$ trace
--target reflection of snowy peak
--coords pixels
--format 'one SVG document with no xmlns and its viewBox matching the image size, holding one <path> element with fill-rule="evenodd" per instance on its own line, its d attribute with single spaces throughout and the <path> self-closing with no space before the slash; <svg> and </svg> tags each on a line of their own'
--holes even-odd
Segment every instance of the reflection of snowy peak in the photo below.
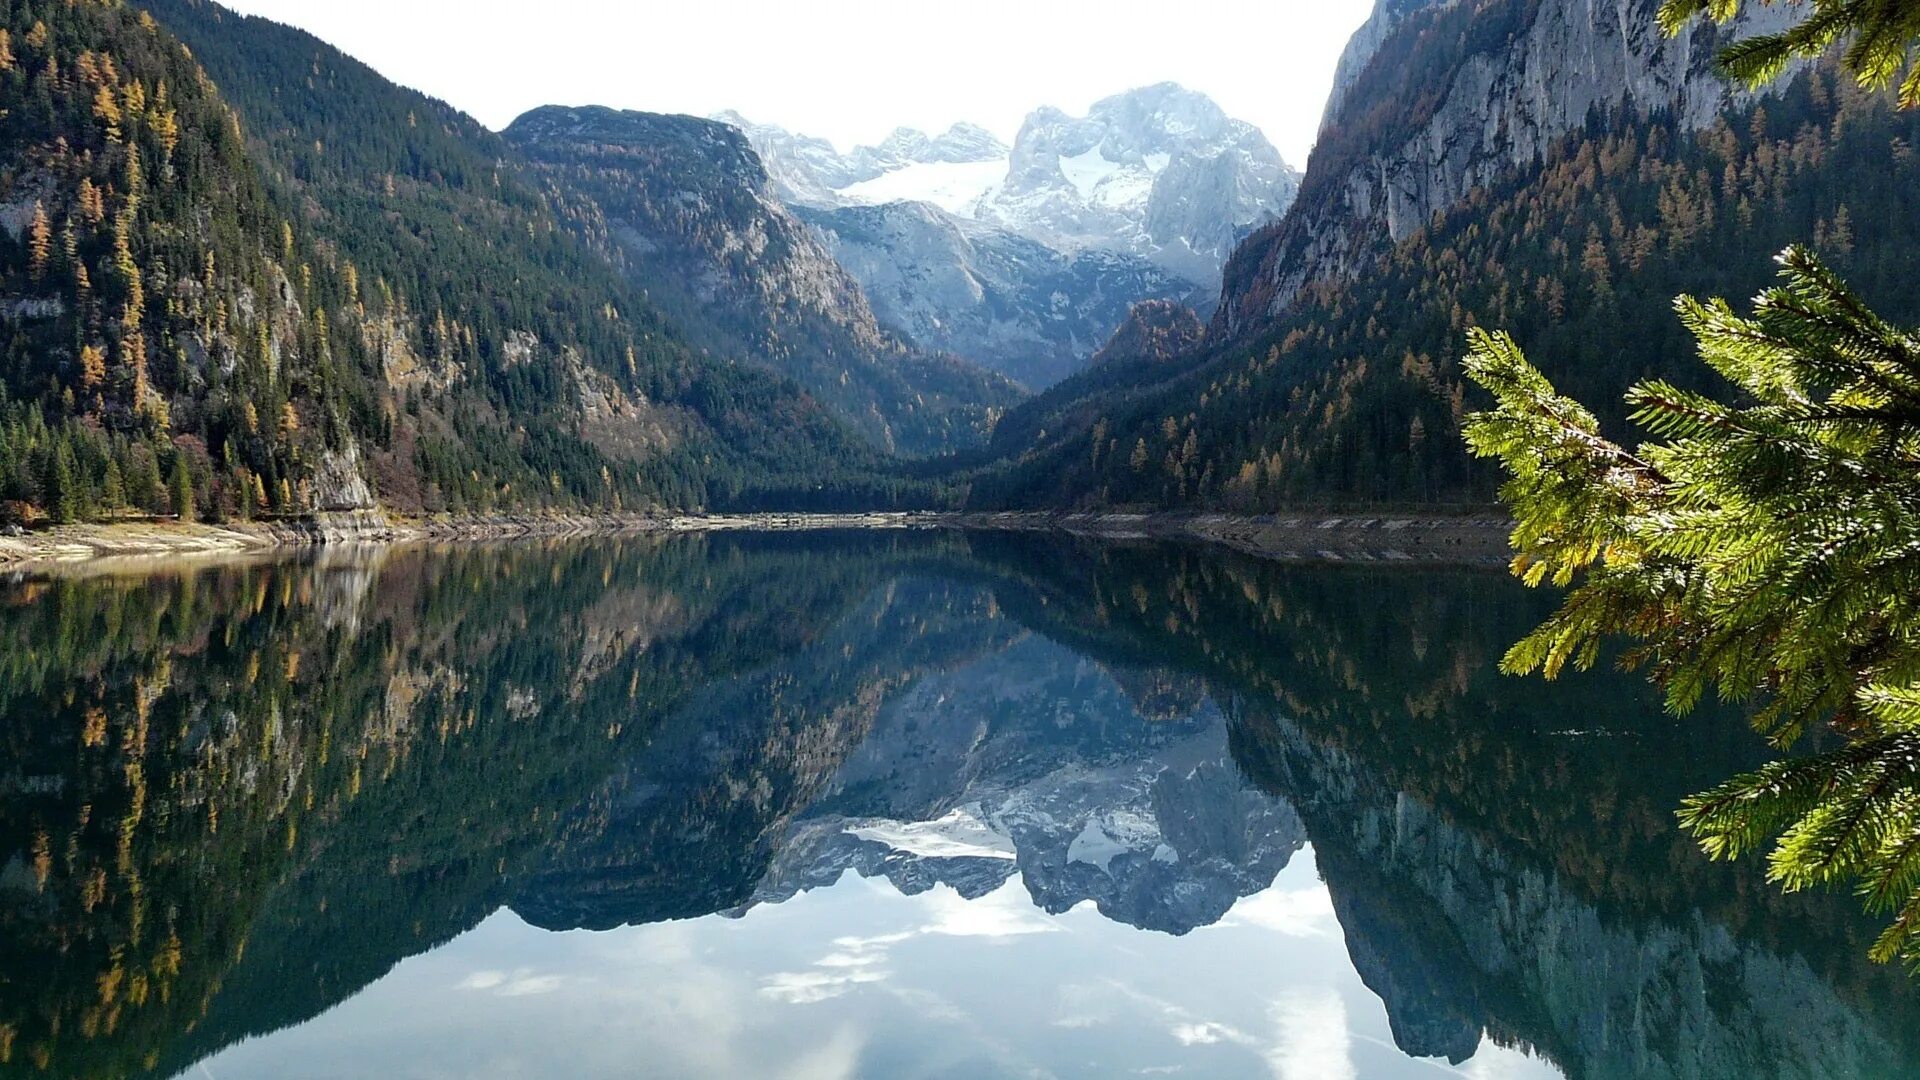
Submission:
<svg viewBox="0 0 1920 1080">
<path fill-rule="evenodd" d="M 723 113 L 720 118 L 746 131 L 788 201 L 824 206 L 920 201 L 1062 248 L 1101 247 L 1147 257 L 1184 276 L 1210 282 L 1241 235 L 1281 213 L 1297 191 L 1299 178 L 1256 127 L 1225 115 L 1207 96 L 1164 82 L 1102 99 L 1079 119 L 1049 106 L 1030 113 L 1010 150 L 977 126 L 959 124 L 937 138 L 909 129 L 898 130 L 880 144 L 838 155 L 827 142 Z"/>
<path fill-rule="evenodd" d="M 772 903 L 837 880 L 846 870 L 885 877 L 909 894 L 942 882 L 967 897 L 985 895 L 1018 872 L 1039 906 L 1056 913 L 1091 899 L 1104 915 L 1142 928 L 1181 933 L 1219 919 L 1239 897 L 1265 888 L 1303 842 L 1303 829 L 1289 806 L 1248 786 L 1228 757 L 1223 717 L 1209 702 L 1180 718 L 1154 722 L 1140 717 L 1121 686 L 1101 669 L 1048 642 L 1033 639 L 955 672 L 930 676 L 883 711 L 868 739 L 847 760 L 819 802 L 794 825 L 753 899 Z"/>
</svg>

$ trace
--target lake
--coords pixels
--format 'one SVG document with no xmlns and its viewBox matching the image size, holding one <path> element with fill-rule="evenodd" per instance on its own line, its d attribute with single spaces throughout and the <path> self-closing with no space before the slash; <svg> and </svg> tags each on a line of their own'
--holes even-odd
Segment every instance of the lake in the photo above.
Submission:
<svg viewBox="0 0 1920 1080">
<path fill-rule="evenodd" d="M 1709 863 L 1674 825 L 1679 800 L 1767 757 L 1736 714 L 1668 718 L 1643 680 L 1606 671 L 1550 683 L 1499 676 L 1496 658 L 1554 602 L 1492 571 L 1365 563 L 1280 563 L 1175 545 L 933 532 L 722 535 L 323 552 L 277 559 L 0 581 L 0 1073 L 73 1077 L 1394 1077 L 1897 1077 L 1920 1069 L 1920 1009 L 1905 973 L 1864 959 L 1876 927 L 1846 895 L 1780 895 L 1755 864 Z"/>
</svg>

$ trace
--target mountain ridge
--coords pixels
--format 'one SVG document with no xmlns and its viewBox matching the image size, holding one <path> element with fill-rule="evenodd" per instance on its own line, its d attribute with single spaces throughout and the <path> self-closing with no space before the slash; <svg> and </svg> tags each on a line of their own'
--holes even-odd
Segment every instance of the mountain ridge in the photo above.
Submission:
<svg viewBox="0 0 1920 1080">
<path fill-rule="evenodd" d="M 951 357 L 919 354 L 879 325 L 860 285 L 773 194 L 774 184 L 743 134 L 719 121 L 601 107 L 541 106 L 518 117 L 502 137 L 527 158 L 576 232 L 672 315 L 694 340 L 720 353 L 751 359 L 794 381 L 838 411 L 883 450 L 923 454 L 960 448 L 983 439 L 996 411 L 1016 401 L 1017 391 L 1003 380 Z"/>
</svg>

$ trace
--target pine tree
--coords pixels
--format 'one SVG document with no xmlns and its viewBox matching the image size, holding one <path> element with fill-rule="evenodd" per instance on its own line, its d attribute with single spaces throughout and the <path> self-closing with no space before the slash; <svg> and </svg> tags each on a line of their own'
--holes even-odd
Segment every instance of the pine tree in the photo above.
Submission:
<svg viewBox="0 0 1920 1080">
<path fill-rule="evenodd" d="M 131 505 L 149 513 L 157 514 L 166 512 L 164 486 L 155 457 L 149 450 L 137 448 L 130 451 L 123 473 L 129 480 L 128 497 Z"/>
<path fill-rule="evenodd" d="M 81 518 L 81 501 L 77 488 L 77 481 L 72 453 L 63 438 L 48 452 L 46 473 L 42 485 L 42 497 L 51 518 L 56 524 L 71 524 Z"/>
<path fill-rule="evenodd" d="M 1725 74 L 1753 86 L 1778 78 L 1795 58 L 1816 58 L 1844 40 L 1844 62 L 1863 86 L 1878 90 L 1890 85 L 1903 71 L 1907 72 L 1898 89 L 1902 107 L 1920 105 L 1920 65 L 1909 69 L 1908 60 L 1916 39 L 1920 39 L 1920 0 L 1811 0 L 1798 10 L 1799 20 L 1782 32 L 1744 37 L 1721 51 L 1717 62 Z M 1723 23 L 1734 19 L 1746 4 L 1745 0 L 1666 0 L 1659 13 L 1660 25 L 1673 35 L 1700 16 Z"/>
<path fill-rule="evenodd" d="M 1687 801 L 1680 817 L 1712 856 L 1735 857 L 1782 833 L 1770 857 L 1771 877 L 1788 889 L 1855 879 L 1869 908 L 1898 914 L 1872 954 L 1920 965 L 1920 334 L 1882 322 L 1807 250 L 1794 246 L 1780 255 L 1783 285 L 1761 294 L 1751 319 L 1740 317 L 1723 301 L 1676 303 L 1705 360 L 1752 404 L 1731 406 L 1658 380 L 1640 383 L 1627 394 L 1635 420 L 1662 441 L 1631 451 L 1602 437 L 1592 413 L 1556 392 L 1506 335 L 1474 331 L 1465 369 L 1496 397 L 1497 408 L 1468 417 L 1465 436 L 1476 455 L 1501 458 L 1511 476 L 1501 494 L 1516 515 L 1514 571 L 1530 584 L 1574 585 L 1558 612 L 1506 654 L 1502 669 L 1516 673 L 1590 666 L 1611 634 L 1638 641 L 1623 659 L 1663 684 L 1670 709 L 1685 713 L 1711 688 L 1726 700 L 1757 703 L 1753 724 L 1781 749 L 1824 720 L 1853 740 L 1844 750 L 1768 766 Z"/>
<path fill-rule="evenodd" d="M 194 492 L 184 453 L 175 452 L 167 485 L 171 510 L 181 522 L 192 522 L 195 518 Z"/>
<path fill-rule="evenodd" d="M 106 459 L 104 475 L 101 487 L 101 509 L 108 511 L 122 511 L 127 505 L 127 497 L 122 473 L 118 462 L 114 456 L 109 454 Z"/>
</svg>

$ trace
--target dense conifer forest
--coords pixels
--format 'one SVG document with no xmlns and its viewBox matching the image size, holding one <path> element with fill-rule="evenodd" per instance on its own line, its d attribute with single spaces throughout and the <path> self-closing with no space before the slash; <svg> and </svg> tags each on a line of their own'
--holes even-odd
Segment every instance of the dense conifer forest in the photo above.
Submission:
<svg viewBox="0 0 1920 1080">
<path fill-rule="evenodd" d="M 1817 69 L 1702 131 L 1687 133 L 1672 115 L 1594 117 L 1539 164 L 1471 197 L 1397 245 L 1385 246 L 1376 267 L 1356 279 L 1312 285 L 1292 311 L 1248 340 L 1212 345 L 1176 364 L 1143 363 L 1094 367 L 1012 411 L 995 432 L 996 461 L 981 467 L 972 489 L 977 504 L 1198 507 L 1258 511 L 1313 504 L 1490 503 L 1498 471 L 1459 452 L 1459 429 L 1471 396 L 1459 362 L 1469 326 L 1511 329 L 1559 387 L 1595 406 L 1609 431 L 1627 431 L 1621 394 L 1635 379 L 1656 374 L 1718 393 L 1671 305 L 1678 293 L 1748 297 L 1771 278 L 1771 257 L 1789 242 L 1808 241 L 1879 311 L 1898 322 L 1920 315 L 1912 290 L 1910 253 L 1920 236 L 1920 116 L 1828 69 Z"/>
<path fill-rule="evenodd" d="M 925 503 L 932 488 L 888 478 L 882 458 L 800 388 L 760 369 L 694 351 L 636 289 L 567 232 L 498 138 L 450 107 L 396 86 L 306 34 L 193 0 L 57 3 L 0 3 L 0 97 L 15 133 L 0 164 L 0 312 L 8 326 L 0 385 L 0 501 L 10 522 L 154 515 L 227 520 L 379 505 L 404 511 Z"/>
</svg>

